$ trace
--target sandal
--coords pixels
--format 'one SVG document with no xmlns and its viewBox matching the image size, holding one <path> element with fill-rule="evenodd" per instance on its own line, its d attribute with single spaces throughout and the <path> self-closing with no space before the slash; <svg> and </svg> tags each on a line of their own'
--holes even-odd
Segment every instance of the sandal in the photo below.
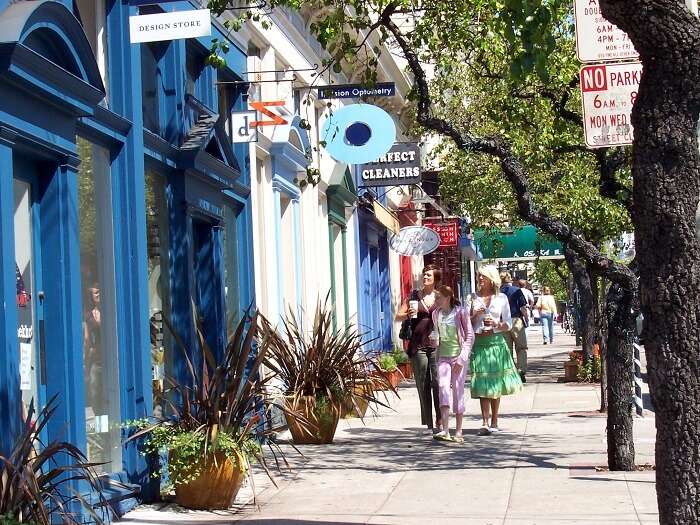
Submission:
<svg viewBox="0 0 700 525">
<path fill-rule="evenodd" d="M 478 433 L 479 436 L 486 436 L 491 434 L 491 432 L 488 426 L 486 425 L 482 425 L 479 430 Z"/>
<path fill-rule="evenodd" d="M 433 439 L 440 441 L 447 442 L 451 442 L 452 438 L 449 433 L 448 433 L 444 431 L 440 431 L 440 432 L 434 435 Z"/>
<path fill-rule="evenodd" d="M 454 442 L 461 444 L 464 443 L 464 439 L 462 434 L 454 434 L 456 435 L 452 438 Z"/>
</svg>

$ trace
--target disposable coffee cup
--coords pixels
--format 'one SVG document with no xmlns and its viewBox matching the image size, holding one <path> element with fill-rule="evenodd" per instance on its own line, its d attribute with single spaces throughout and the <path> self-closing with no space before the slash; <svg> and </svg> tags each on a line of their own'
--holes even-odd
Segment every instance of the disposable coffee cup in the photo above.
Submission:
<svg viewBox="0 0 700 525">
<path fill-rule="evenodd" d="M 419 301 L 415 300 L 410 300 L 409 303 L 409 308 L 413 310 L 414 310 L 414 315 L 413 313 L 412 318 L 416 318 L 417 316 L 418 309 L 419 305 Z"/>
</svg>

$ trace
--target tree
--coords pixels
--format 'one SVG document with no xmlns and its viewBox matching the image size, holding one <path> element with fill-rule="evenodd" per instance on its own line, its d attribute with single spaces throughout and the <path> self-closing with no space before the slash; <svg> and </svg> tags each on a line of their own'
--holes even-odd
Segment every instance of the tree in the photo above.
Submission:
<svg viewBox="0 0 700 525">
<path fill-rule="evenodd" d="M 639 263 L 641 307 L 645 315 L 645 337 L 650 360 L 649 375 L 657 419 L 657 492 L 662 524 L 687 524 L 700 522 L 700 295 L 700 243 L 695 235 L 695 215 L 700 197 L 698 134 L 700 64 L 694 56 L 700 46 L 700 25 L 681 0 L 599 0 L 604 15 L 628 33 L 640 54 L 644 69 L 632 117 L 635 133 L 632 168 L 633 190 L 630 204 Z M 515 191 L 518 212 L 524 219 L 565 242 L 593 268 L 627 291 L 636 289 L 637 280 L 632 270 L 610 259 L 570 225 L 538 206 L 531 195 L 527 163 L 501 134 L 482 136 L 461 129 L 448 119 L 436 115 L 424 63 L 438 64 L 441 55 L 465 58 L 483 43 L 483 32 L 500 32 L 508 38 L 514 79 L 533 72 L 546 78 L 546 58 L 557 45 L 549 25 L 553 11 L 564 4 L 555 0 L 321 0 L 327 16 L 312 28 L 324 45 L 328 45 L 337 68 L 359 56 L 371 69 L 371 56 L 381 50 L 367 45 L 369 33 L 378 32 L 382 42 L 394 43 L 407 62 L 414 79 L 417 122 L 426 129 L 453 140 L 459 150 L 497 158 L 502 174 Z M 295 8 L 318 7 L 318 2 L 303 0 L 274 0 L 272 5 L 287 5 Z M 219 13 L 228 6 L 228 0 L 210 0 L 210 5 Z M 486 7 L 494 17 L 480 17 Z M 374 78 L 370 71 L 365 77 L 370 81 Z"/>
</svg>

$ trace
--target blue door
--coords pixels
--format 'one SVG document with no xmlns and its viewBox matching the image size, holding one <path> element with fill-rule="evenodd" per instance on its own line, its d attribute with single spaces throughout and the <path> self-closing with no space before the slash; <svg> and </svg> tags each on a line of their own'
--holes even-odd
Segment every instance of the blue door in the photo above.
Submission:
<svg viewBox="0 0 700 525">
<path fill-rule="evenodd" d="M 18 322 L 17 331 L 20 372 L 20 387 L 24 417 L 33 399 L 36 408 L 43 405 L 46 380 L 43 300 L 41 266 L 41 254 L 39 210 L 40 202 L 36 165 L 26 159 L 16 158 L 14 162 L 14 236 L 16 283 L 17 293 L 16 298 Z"/>
</svg>

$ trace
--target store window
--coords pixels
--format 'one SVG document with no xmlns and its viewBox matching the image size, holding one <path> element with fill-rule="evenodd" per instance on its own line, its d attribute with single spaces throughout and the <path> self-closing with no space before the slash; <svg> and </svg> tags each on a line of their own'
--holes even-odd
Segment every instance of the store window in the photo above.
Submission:
<svg viewBox="0 0 700 525">
<path fill-rule="evenodd" d="M 141 45 L 141 66 L 142 88 L 142 100 L 143 122 L 144 127 L 155 133 L 159 133 L 160 129 L 160 111 L 159 107 L 160 101 L 160 93 L 162 81 L 162 75 L 159 64 L 159 61 L 163 54 L 165 49 L 162 43 L 145 43 Z"/>
<path fill-rule="evenodd" d="M 238 222 L 237 212 L 233 207 L 226 205 L 224 211 L 223 248 L 224 266 L 224 286 L 227 338 L 233 334 L 242 313 L 240 309 L 240 288 L 238 276 L 239 267 L 238 262 L 238 249 L 237 245 L 238 237 L 237 232 Z"/>
<path fill-rule="evenodd" d="M 290 312 L 290 308 L 296 315 L 298 302 L 297 291 L 297 281 L 298 277 L 296 269 L 297 253 L 295 220 L 296 222 L 294 201 L 284 194 L 280 194 L 281 214 L 280 220 L 281 246 L 280 263 L 282 267 L 282 279 L 283 281 L 282 295 L 283 316 Z"/>
<path fill-rule="evenodd" d="M 121 452 L 119 366 L 116 327 L 115 275 L 110 173 L 110 151 L 78 136 L 77 145 L 81 162 L 78 173 L 78 204 L 82 305 L 82 329 L 86 427 L 87 435 L 87 454 L 89 461 L 105 464 L 97 468 L 104 472 L 121 471 Z"/>
<path fill-rule="evenodd" d="M 79 19 L 93 51 L 105 88 L 108 89 L 107 64 L 107 42 L 106 17 L 105 0 L 75 0 L 77 11 L 76 15 Z"/>
<path fill-rule="evenodd" d="M 146 172 L 146 195 L 148 274 L 149 315 L 154 413 L 156 417 L 164 415 L 165 376 L 172 376 L 172 335 L 167 328 L 164 319 L 170 319 L 169 241 L 168 228 L 168 210 L 165 192 L 165 179 L 155 172 Z"/>
<path fill-rule="evenodd" d="M 343 247 L 344 240 L 341 228 L 339 225 L 332 223 L 330 227 L 331 229 L 331 244 L 330 248 L 333 252 L 331 276 L 335 293 L 335 301 L 334 310 L 338 327 L 343 326 L 346 318 L 345 305 L 347 291 L 345 288 L 345 251 Z"/>
</svg>

